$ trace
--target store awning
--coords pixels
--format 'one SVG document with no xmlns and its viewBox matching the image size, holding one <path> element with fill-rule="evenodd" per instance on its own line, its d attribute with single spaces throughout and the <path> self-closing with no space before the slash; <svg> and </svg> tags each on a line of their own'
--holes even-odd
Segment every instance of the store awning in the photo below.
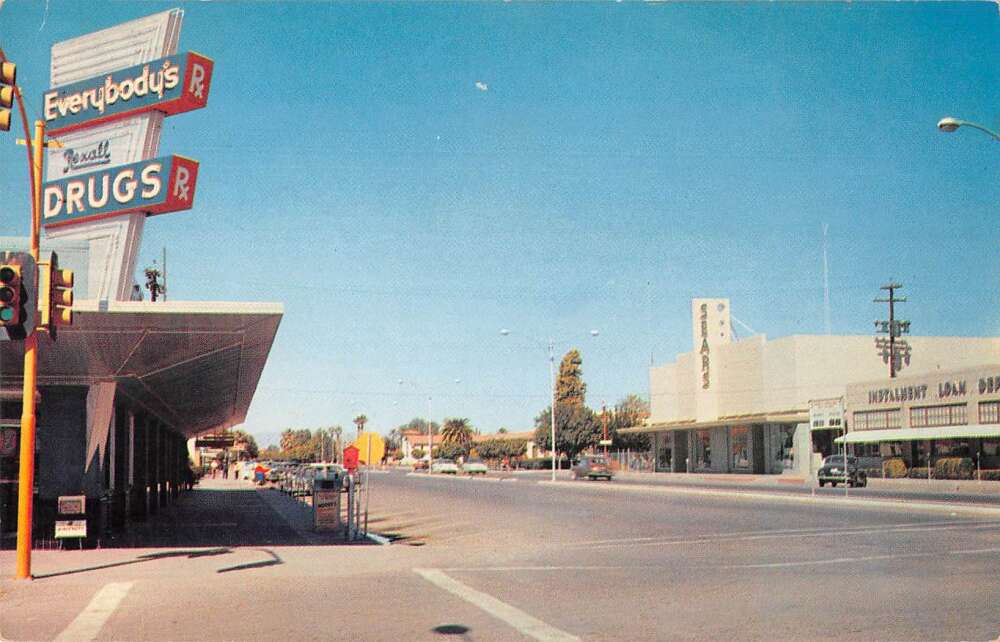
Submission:
<svg viewBox="0 0 1000 642">
<path fill-rule="evenodd" d="M 723 416 L 716 420 L 698 422 L 694 420 L 652 423 L 620 429 L 619 434 L 640 434 L 671 431 L 676 430 L 697 430 L 739 425 L 770 423 L 806 423 L 810 420 L 808 414 L 795 411 L 764 413 L 741 415 Z"/>
<path fill-rule="evenodd" d="M 85 300 L 74 303 L 74 324 L 59 329 L 57 342 L 42 334 L 39 341 L 38 382 L 44 396 L 45 385 L 87 385 L 98 382 L 117 382 L 120 392 L 189 438 L 207 432 L 221 432 L 244 421 L 284 312 L 281 303 L 152 301 L 102 302 Z M 1 342 L 0 359 L 4 366 L 0 380 L 21 378 L 23 343 Z"/>
<path fill-rule="evenodd" d="M 855 444 L 894 441 L 916 441 L 973 438 L 1000 438 L 1000 423 L 989 425 L 971 425 L 925 428 L 866 430 L 858 430 L 833 440 L 837 443 Z"/>
</svg>

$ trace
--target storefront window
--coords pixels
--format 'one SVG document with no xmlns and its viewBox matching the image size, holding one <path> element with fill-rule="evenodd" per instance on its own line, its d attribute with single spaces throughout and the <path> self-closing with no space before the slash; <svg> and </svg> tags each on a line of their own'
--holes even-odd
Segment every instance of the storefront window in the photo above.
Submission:
<svg viewBox="0 0 1000 642">
<path fill-rule="evenodd" d="M 880 429 L 899 428 L 901 425 L 901 418 L 900 409 L 896 409 L 861 411 L 853 412 L 852 429 L 857 430 Z"/>
<path fill-rule="evenodd" d="M 956 404 L 951 405 L 920 407 L 910 408 L 910 421 L 912 427 L 924 427 L 941 426 L 962 425 L 966 424 L 966 404 Z"/>
<path fill-rule="evenodd" d="M 1000 401 L 979 402 L 979 423 L 1000 423 Z"/>
<path fill-rule="evenodd" d="M 749 470 L 751 466 L 751 462 L 749 446 L 749 427 L 745 426 L 734 426 L 730 432 L 730 440 L 731 460 L 733 469 L 738 470 Z"/>
<path fill-rule="evenodd" d="M 971 457 L 974 449 L 968 440 L 939 440 L 935 442 L 935 456 L 964 457 Z"/>
<path fill-rule="evenodd" d="M 663 432 L 659 433 L 655 433 L 655 456 L 656 454 L 655 466 L 657 472 L 670 472 L 672 468 L 673 436 L 672 432 Z"/>
<path fill-rule="evenodd" d="M 710 469 L 711 465 L 711 448 L 710 431 L 706 430 L 699 430 L 695 432 L 695 468 L 702 470 Z"/>
<path fill-rule="evenodd" d="M 879 444 L 879 453 L 883 458 L 894 457 L 904 457 L 904 450 L 908 455 L 908 441 L 905 447 L 903 442 L 883 442 Z"/>
<path fill-rule="evenodd" d="M 980 467 L 986 469 L 991 469 L 1000 468 L 1000 440 L 992 439 L 984 439 L 981 443 Z"/>
<path fill-rule="evenodd" d="M 795 426 L 787 425 L 768 425 L 769 448 L 768 449 L 771 460 L 770 471 L 779 472 L 783 470 L 789 470 L 794 468 L 794 440 Z"/>
</svg>

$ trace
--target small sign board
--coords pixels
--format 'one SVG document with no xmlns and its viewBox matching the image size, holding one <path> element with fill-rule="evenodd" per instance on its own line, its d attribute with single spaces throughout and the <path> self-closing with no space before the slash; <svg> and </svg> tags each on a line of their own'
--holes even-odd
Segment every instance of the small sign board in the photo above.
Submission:
<svg viewBox="0 0 1000 642">
<path fill-rule="evenodd" d="M 358 468 L 359 458 L 359 451 L 357 447 L 352 444 L 344 449 L 343 456 L 343 464 L 346 469 L 353 473 Z"/>
<path fill-rule="evenodd" d="M 600 440 L 598 445 L 605 446 L 611 446 L 613 442 L 613 440 Z"/>
<path fill-rule="evenodd" d="M 332 489 L 328 490 L 324 490 L 316 489 L 313 495 L 314 523 L 314 527 L 316 531 L 325 530 L 336 529 L 340 527 L 340 491 Z"/>
<path fill-rule="evenodd" d="M 86 495 L 79 495 L 77 496 L 58 496 L 58 515 L 84 515 L 86 512 Z"/>
<path fill-rule="evenodd" d="M 206 435 L 196 438 L 196 448 L 231 448 L 234 444 L 234 436 L 230 434 L 223 435 Z"/>
<path fill-rule="evenodd" d="M 84 538 L 87 536 L 87 524 L 85 519 L 79 519 L 77 520 L 60 520 L 55 522 L 55 539 Z"/>
<path fill-rule="evenodd" d="M 11 457 L 17 452 L 18 438 L 19 434 L 17 429 L 8 427 L 0 429 L 0 457 Z"/>
</svg>

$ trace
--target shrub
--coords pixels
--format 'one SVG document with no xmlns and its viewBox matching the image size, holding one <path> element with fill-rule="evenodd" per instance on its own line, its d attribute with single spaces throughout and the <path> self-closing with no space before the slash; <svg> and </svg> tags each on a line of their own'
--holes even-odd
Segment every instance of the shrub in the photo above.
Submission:
<svg viewBox="0 0 1000 642">
<path fill-rule="evenodd" d="M 1000 469 L 985 469 L 979 471 L 979 479 L 981 480 L 1000 481 Z"/>
<path fill-rule="evenodd" d="M 912 479 L 928 479 L 928 468 L 924 466 L 910 468 L 908 476 Z M 931 469 L 930 477 L 933 478 L 933 466 Z"/>
<path fill-rule="evenodd" d="M 952 457 L 942 457 L 937 460 L 933 467 L 933 477 L 937 479 L 950 479 L 955 480 L 972 479 L 974 468 L 972 458 Z"/>
<path fill-rule="evenodd" d="M 882 476 L 885 478 L 903 478 L 907 477 L 907 469 L 905 461 L 901 457 L 887 458 L 882 464 Z"/>
</svg>

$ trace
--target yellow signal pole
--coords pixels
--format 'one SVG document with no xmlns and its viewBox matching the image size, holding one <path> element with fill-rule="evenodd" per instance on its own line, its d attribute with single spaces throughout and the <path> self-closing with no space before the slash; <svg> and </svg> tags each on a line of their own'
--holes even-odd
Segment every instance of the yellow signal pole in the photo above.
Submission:
<svg viewBox="0 0 1000 642">
<path fill-rule="evenodd" d="M 18 489 L 18 523 L 15 579 L 31 579 L 31 561 L 36 417 L 35 410 L 35 399 L 37 387 L 37 330 L 25 339 L 25 346 Z M 30 242 L 32 255 L 37 262 L 40 255 L 40 222 L 42 187 L 43 148 L 49 146 L 60 146 L 56 141 L 45 142 L 45 125 L 42 120 L 35 121 L 34 136 L 30 143 L 32 155 L 31 173 L 33 194 Z M 38 271 L 31 276 L 33 285 L 31 292 L 38 297 Z"/>
</svg>

